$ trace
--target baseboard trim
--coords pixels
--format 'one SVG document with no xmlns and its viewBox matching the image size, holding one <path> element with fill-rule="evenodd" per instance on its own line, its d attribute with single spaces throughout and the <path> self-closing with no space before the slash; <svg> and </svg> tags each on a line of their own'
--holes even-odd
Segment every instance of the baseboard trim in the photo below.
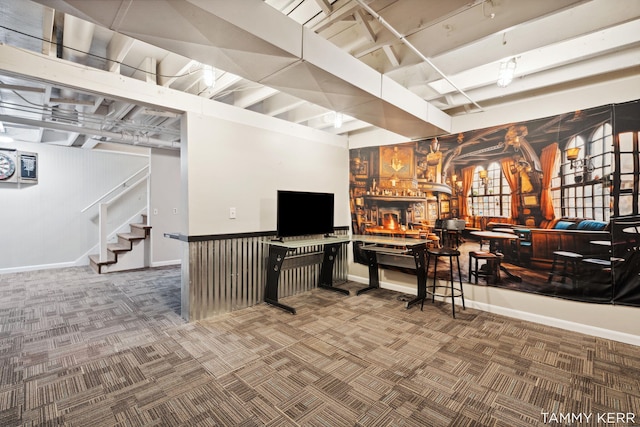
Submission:
<svg viewBox="0 0 640 427">
<path fill-rule="evenodd" d="M 89 265 L 88 255 L 80 258 L 74 262 L 68 262 L 53 264 L 36 265 L 5 268 L 0 269 L 0 274 L 5 274 L 26 272 L 49 269 L 54 269 L 76 267 L 85 266 Z M 151 263 L 151 267 L 160 267 L 180 265 L 182 260 L 178 259 L 179 260 L 174 260 L 155 262 Z"/>
<path fill-rule="evenodd" d="M 640 346 L 640 336 L 630 334 L 622 332 L 579 323 L 537 314 L 479 302 L 471 301 L 465 299 L 465 303 L 469 307 L 488 312 L 531 322 L 555 327 L 592 336 L 616 341 L 638 346 Z"/>
<path fill-rule="evenodd" d="M 155 262 L 151 262 L 150 267 L 159 267 L 172 266 L 176 266 L 181 264 L 181 259 L 176 259 L 178 260 L 172 260 Z"/>
<path fill-rule="evenodd" d="M 5 274 L 26 272 L 33 271 L 49 269 L 56 269 L 63 268 L 76 267 L 89 264 L 88 260 L 83 264 L 79 264 L 76 262 L 69 262 L 53 264 L 38 265 L 26 266 L 7 268 L 0 269 L 0 274 Z"/>
<path fill-rule="evenodd" d="M 465 305 L 468 307 L 500 315 L 517 319 L 559 328 L 592 336 L 616 341 L 638 346 L 640 346 L 640 336 L 622 332 L 579 323 L 515 309 L 471 300 L 465 297 Z M 408 294 L 417 295 L 417 289 L 405 286 L 387 282 L 380 282 L 381 288 Z M 347 279 L 359 283 L 368 284 L 368 278 L 360 276 L 349 275 Z"/>
</svg>

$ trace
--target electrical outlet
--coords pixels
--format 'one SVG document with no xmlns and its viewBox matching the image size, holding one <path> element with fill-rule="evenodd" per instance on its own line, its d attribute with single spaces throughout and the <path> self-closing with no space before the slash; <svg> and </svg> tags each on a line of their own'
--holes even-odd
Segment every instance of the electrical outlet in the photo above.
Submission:
<svg viewBox="0 0 640 427">
<path fill-rule="evenodd" d="M 229 210 L 229 218 L 232 219 L 236 219 L 236 208 L 234 207 L 230 207 Z"/>
</svg>

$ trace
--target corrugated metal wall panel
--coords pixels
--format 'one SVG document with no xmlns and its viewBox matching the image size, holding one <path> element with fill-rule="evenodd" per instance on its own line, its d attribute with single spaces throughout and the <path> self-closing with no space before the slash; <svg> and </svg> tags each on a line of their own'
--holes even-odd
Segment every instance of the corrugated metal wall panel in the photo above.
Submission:
<svg viewBox="0 0 640 427">
<path fill-rule="evenodd" d="M 273 237 L 241 237 L 223 238 L 189 242 L 189 279 L 190 295 L 188 320 L 194 321 L 226 313 L 258 304 L 264 302 L 264 288 L 266 281 L 266 269 L 269 246 L 263 242 Z M 299 249 L 293 256 L 287 267 L 283 266 L 279 286 L 279 296 L 284 297 L 306 292 L 317 286 L 320 270 L 322 247 L 318 245 Z M 344 283 L 347 279 L 348 254 L 346 248 L 339 252 L 334 265 L 334 283 Z M 335 234 L 346 235 L 349 230 L 337 230 Z"/>
</svg>

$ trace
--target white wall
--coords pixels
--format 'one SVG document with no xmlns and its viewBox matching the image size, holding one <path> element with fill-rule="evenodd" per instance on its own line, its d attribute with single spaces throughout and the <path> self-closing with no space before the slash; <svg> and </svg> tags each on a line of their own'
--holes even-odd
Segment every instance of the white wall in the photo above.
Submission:
<svg viewBox="0 0 640 427">
<path fill-rule="evenodd" d="M 173 239 L 165 238 L 163 233 L 171 233 L 180 231 L 181 218 L 185 214 L 180 206 L 181 197 L 180 154 L 179 150 L 152 149 L 150 164 L 151 178 L 148 222 L 151 226 L 151 266 L 160 266 L 180 263 L 181 254 L 180 242 Z"/>
<path fill-rule="evenodd" d="M 573 88 L 547 96 L 532 97 L 524 101 L 515 102 L 497 107 L 487 107 L 482 111 L 452 117 L 452 128 L 450 133 L 457 133 L 499 125 L 553 116 L 559 114 L 605 105 L 630 101 L 640 99 L 640 74 L 587 87 Z M 389 145 L 408 142 L 408 138 L 383 130 L 374 130 L 366 132 L 361 132 L 350 137 L 349 142 L 349 149 L 363 147 Z"/>
<path fill-rule="evenodd" d="M 626 102 L 640 99 L 640 75 L 601 83 L 586 87 L 573 88 L 547 96 L 532 97 L 525 101 L 515 102 L 497 107 L 489 108 L 482 112 L 452 118 L 452 133 L 464 132 L 469 130 L 480 129 L 492 126 L 553 116 L 569 112 L 611 104 Z"/>
<path fill-rule="evenodd" d="M 15 142 L 2 147 L 38 153 L 38 183 L 29 185 L 0 183 L 0 227 L 3 239 L 0 248 L 0 273 L 50 267 L 87 264 L 89 251 L 98 243 L 97 206 L 82 214 L 81 210 L 148 163 L 147 156 L 88 150 L 52 145 Z M 142 187 L 126 196 L 123 204 L 131 205 L 136 211 L 144 208 L 146 188 Z M 119 208 L 123 205 L 117 205 L 110 212 L 111 228 L 119 226 L 131 212 Z"/>
<path fill-rule="evenodd" d="M 305 133 L 302 126 L 294 126 L 281 120 L 270 118 L 268 127 L 258 127 L 250 123 L 244 123 L 193 113 L 186 113 L 183 125 L 184 134 L 182 140 L 182 178 L 187 188 L 182 208 L 188 211 L 188 218 L 182 226 L 181 233 L 191 235 L 202 235 L 268 231 L 276 231 L 276 195 L 278 189 L 330 192 L 335 194 L 335 226 L 350 226 L 348 179 L 348 152 L 345 138 L 321 133 Z M 236 208 L 237 219 L 229 219 L 230 207 Z M 300 206 L 301 220 L 304 220 L 304 206 Z"/>
</svg>

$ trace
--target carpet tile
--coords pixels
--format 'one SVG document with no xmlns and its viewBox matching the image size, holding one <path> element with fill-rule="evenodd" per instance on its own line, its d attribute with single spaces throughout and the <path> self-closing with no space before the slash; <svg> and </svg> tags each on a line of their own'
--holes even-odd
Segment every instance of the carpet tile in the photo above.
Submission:
<svg viewBox="0 0 640 427">
<path fill-rule="evenodd" d="M 0 426 L 9 426 L 360 426 L 491 426 L 600 425 L 595 416 L 611 412 L 635 415 L 634 424 L 619 420 L 605 425 L 640 425 L 640 349 L 634 346 L 470 309 L 458 311 L 454 320 L 447 303 L 426 303 L 424 309 L 403 307 L 406 296 L 382 288 L 359 296 L 346 296 L 319 289 L 282 299 L 297 309 L 296 316 L 264 304 L 188 324 L 180 316 L 180 268 L 168 267 L 99 275 L 86 267 L 0 275 Z M 543 414 L 592 414 L 591 422 L 544 422 Z M 348 282 L 342 286 L 353 291 L 363 286 Z"/>
</svg>

